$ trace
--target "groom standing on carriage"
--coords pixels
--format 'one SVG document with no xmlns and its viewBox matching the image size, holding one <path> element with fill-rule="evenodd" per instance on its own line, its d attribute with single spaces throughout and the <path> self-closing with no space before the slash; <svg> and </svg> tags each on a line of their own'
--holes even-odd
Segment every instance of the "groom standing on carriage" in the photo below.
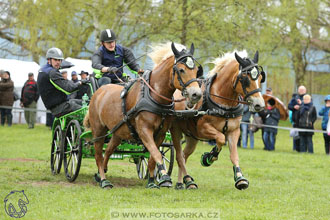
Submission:
<svg viewBox="0 0 330 220">
<path fill-rule="evenodd" d="M 94 68 L 95 78 L 97 78 L 99 86 L 112 83 L 116 84 L 122 82 L 124 77 L 123 68 L 123 63 L 125 62 L 134 74 L 140 74 L 144 72 L 137 63 L 135 58 L 131 50 L 123 46 L 116 43 L 116 36 L 112 29 L 106 29 L 101 32 L 100 40 L 102 44 L 97 51 L 93 54 L 92 58 L 92 67 Z"/>
</svg>

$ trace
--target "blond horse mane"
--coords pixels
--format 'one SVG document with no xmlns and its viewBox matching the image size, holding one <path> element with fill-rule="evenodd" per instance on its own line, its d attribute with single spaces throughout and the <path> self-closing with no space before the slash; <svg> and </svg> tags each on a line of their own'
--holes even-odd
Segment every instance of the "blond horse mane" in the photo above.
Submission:
<svg viewBox="0 0 330 220">
<path fill-rule="evenodd" d="M 163 43 L 152 46 L 151 45 L 152 51 L 148 55 L 152 60 L 154 63 L 154 68 L 160 64 L 165 60 L 174 55 L 171 48 L 171 42 L 166 42 L 168 43 Z M 175 44 L 175 46 L 178 51 L 182 51 L 182 49 L 186 49 L 185 46 L 184 46 L 180 44 Z"/>
<path fill-rule="evenodd" d="M 235 60 L 235 52 L 240 56 L 243 57 L 247 57 L 247 53 L 246 50 L 240 51 L 236 51 L 235 49 L 235 51 L 226 53 L 222 56 L 219 56 L 212 61 L 208 63 L 212 63 L 215 65 L 213 69 L 209 72 L 207 77 L 209 78 L 213 76 L 213 75 L 217 73 L 219 74 L 221 69 L 227 64 L 233 60 Z"/>
</svg>

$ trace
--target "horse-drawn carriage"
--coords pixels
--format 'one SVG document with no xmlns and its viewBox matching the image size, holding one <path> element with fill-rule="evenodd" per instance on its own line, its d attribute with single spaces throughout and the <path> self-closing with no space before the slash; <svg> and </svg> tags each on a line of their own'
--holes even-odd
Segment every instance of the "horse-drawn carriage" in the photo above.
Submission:
<svg viewBox="0 0 330 220">
<path fill-rule="evenodd" d="M 63 166 L 65 175 L 69 182 L 73 182 L 78 176 L 83 156 L 94 156 L 95 152 L 91 143 L 89 140 L 92 139 L 92 132 L 83 126 L 83 121 L 88 109 L 89 98 L 95 91 L 95 79 L 92 77 L 89 84 L 91 93 L 88 97 L 87 93 L 83 98 L 83 104 L 82 108 L 54 119 L 52 127 L 52 134 L 51 157 L 50 161 L 51 167 L 51 171 L 54 175 L 60 173 L 63 162 Z M 150 154 L 142 143 L 136 143 L 127 141 L 123 141 L 111 156 L 110 159 L 115 160 L 121 160 L 128 158 L 130 162 L 135 163 L 138 176 L 141 179 L 146 179 L 148 175 L 148 171 L 147 167 Z M 174 162 L 174 150 L 170 134 L 167 133 L 164 141 L 161 145 L 159 149 L 163 157 L 163 161 L 170 175 L 172 171 Z M 104 144 L 104 149 L 111 138 L 112 134 L 108 134 L 107 140 Z"/>
<path fill-rule="evenodd" d="M 244 178 L 238 163 L 237 141 L 239 134 L 239 128 L 242 111 L 242 104 L 246 104 L 256 111 L 262 110 L 264 106 L 260 85 L 265 79 L 265 75 L 258 63 L 258 53 L 255 54 L 254 59 L 242 58 L 235 53 L 235 58 L 219 60 L 207 80 L 203 81 L 201 88 L 196 78 L 202 75 L 201 66 L 194 65 L 196 61 L 193 57 L 193 44 L 189 51 L 185 50 L 178 51 L 172 42 L 171 51 L 161 48 L 152 58 L 156 65 L 152 72 L 147 72 L 142 76 L 123 86 L 111 84 L 103 86 L 96 91 L 88 106 L 54 120 L 51 162 L 52 173 L 59 173 L 63 159 L 64 169 L 68 180 L 73 181 L 78 177 L 83 147 L 94 143 L 95 155 L 98 171 L 95 177 L 102 188 L 114 186 L 105 177 L 109 159 L 122 159 L 128 157 L 136 164 L 139 178 L 148 178 L 148 188 L 168 187 L 172 186 L 171 175 L 173 165 L 174 155 L 173 146 L 176 151 L 179 170 L 178 182 L 176 188 L 180 189 L 184 188 L 182 182 L 189 188 L 198 188 L 193 178 L 187 174 L 185 164 L 189 156 L 195 149 L 198 140 L 215 140 L 217 145 L 208 153 L 202 154 L 201 163 L 205 166 L 210 166 L 217 158 L 227 138 L 229 142 L 230 158 L 233 164 L 235 185 L 236 189 L 246 189 L 250 183 Z M 181 147 L 182 133 L 186 136 L 187 144 L 183 154 Z M 175 90 L 181 90 L 181 95 L 176 96 Z M 185 116 L 185 120 L 181 121 L 179 116 Z M 105 145 L 106 139 L 110 139 L 109 144 Z M 153 183 L 156 179 L 158 184 Z"/>
</svg>

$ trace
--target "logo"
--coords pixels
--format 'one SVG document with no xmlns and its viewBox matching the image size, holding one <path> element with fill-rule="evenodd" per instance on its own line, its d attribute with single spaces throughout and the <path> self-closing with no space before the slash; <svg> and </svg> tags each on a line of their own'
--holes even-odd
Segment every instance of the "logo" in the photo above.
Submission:
<svg viewBox="0 0 330 220">
<path fill-rule="evenodd" d="M 5 210 L 8 216 L 15 218 L 20 218 L 24 217 L 27 212 L 27 208 L 26 204 L 29 204 L 29 201 L 23 190 L 21 191 L 12 191 L 6 196 L 4 200 L 5 206 Z"/>
</svg>

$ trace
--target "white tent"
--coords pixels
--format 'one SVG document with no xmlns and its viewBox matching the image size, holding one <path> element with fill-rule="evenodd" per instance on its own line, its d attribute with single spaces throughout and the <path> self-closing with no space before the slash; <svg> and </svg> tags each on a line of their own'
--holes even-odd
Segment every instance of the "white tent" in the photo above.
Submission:
<svg viewBox="0 0 330 220">
<path fill-rule="evenodd" d="M 92 67 L 92 63 L 91 60 L 88 60 L 78 59 L 67 57 L 65 60 L 73 64 L 74 66 L 70 68 L 66 69 L 64 69 L 68 71 L 68 78 L 72 77 L 71 76 L 71 72 L 74 71 L 76 71 L 78 75 L 82 70 L 89 73 L 90 75 L 93 71 Z"/>
</svg>

